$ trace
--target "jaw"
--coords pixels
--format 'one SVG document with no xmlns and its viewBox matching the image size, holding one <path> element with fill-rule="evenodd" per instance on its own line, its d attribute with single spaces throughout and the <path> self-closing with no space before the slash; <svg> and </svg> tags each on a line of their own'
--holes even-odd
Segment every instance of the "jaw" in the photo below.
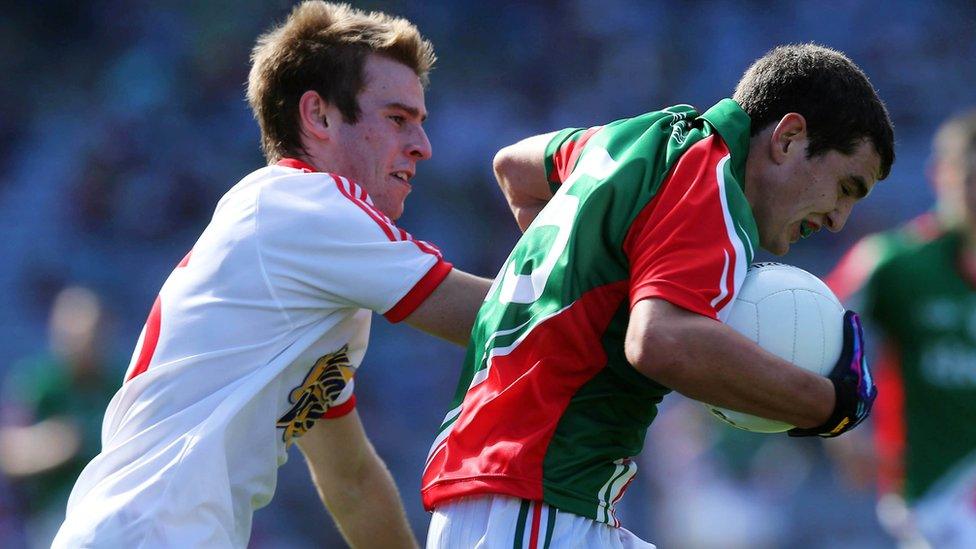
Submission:
<svg viewBox="0 0 976 549">
<path fill-rule="evenodd" d="M 771 235 L 760 231 L 760 247 L 777 256 L 783 256 L 789 251 L 790 247 L 789 239 L 785 235 L 779 234 Z"/>
</svg>

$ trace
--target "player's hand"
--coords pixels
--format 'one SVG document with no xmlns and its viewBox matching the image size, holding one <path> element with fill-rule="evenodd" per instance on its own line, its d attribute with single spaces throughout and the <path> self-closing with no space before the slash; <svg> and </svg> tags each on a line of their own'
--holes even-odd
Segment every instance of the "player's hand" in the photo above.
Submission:
<svg viewBox="0 0 976 549">
<path fill-rule="evenodd" d="M 854 311 L 846 311 L 844 318 L 844 345 L 840 358 L 828 377 L 834 385 L 836 399 L 834 410 L 828 420 L 820 426 L 807 429 L 795 428 L 787 432 L 791 436 L 810 436 L 835 437 L 852 429 L 864 420 L 869 414 L 877 393 L 864 351 L 863 332 L 859 317 Z"/>
</svg>

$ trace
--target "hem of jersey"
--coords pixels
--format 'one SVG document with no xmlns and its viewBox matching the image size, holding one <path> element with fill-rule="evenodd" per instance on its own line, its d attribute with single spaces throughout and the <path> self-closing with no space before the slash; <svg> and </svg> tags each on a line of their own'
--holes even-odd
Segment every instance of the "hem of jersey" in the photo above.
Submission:
<svg viewBox="0 0 976 549">
<path fill-rule="evenodd" d="M 452 263 L 440 259 L 428 271 L 397 303 L 382 315 L 391 323 L 396 323 L 402 321 L 414 311 L 444 280 L 453 268 Z"/>
<path fill-rule="evenodd" d="M 354 393 L 346 402 L 329 408 L 319 417 L 323 419 L 336 419 L 349 414 L 355 409 L 356 401 L 356 396 Z"/>
<path fill-rule="evenodd" d="M 422 488 L 421 492 L 423 505 L 427 511 L 432 512 L 438 506 L 448 501 L 470 496 L 487 495 L 501 495 L 536 501 L 542 501 L 542 490 L 537 480 L 521 479 L 503 475 L 479 475 L 467 477 L 438 480 Z"/>
<path fill-rule="evenodd" d="M 599 501 L 590 497 L 582 496 L 548 486 L 543 487 L 543 494 L 539 495 L 537 488 L 538 482 L 497 475 L 481 475 L 459 479 L 438 480 L 422 490 L 422 498 L 425 509 L 432 513 L 437 507 L 450 501 L 466 497 L 489 495 L 498 495 L 534 501 L 542 501 L 553 508 L 613 527 L 619 527 L 614 524 L 597 520 L 596 510 L 600 505 Z M 612 507 L 608 512 L 612 516 Z"/>
<path fill-rule="evenodd" d="M 639 287 L 631 290 L 631 302 L 630 309 L 632 310 L 639 302 L 647 299 L 656 298 L 664 300 L 676 306 L 686 310 L 717 321 L 717 313 L 712 309 L 706 309 L 702 307 L 696 298 L 691 297 L 684 295 L 676 295 L 667 293 L 655 284 L 651 286 Z M 667 284 L 669 288 L 674 288 L 674 285 Z"/>
</svg>

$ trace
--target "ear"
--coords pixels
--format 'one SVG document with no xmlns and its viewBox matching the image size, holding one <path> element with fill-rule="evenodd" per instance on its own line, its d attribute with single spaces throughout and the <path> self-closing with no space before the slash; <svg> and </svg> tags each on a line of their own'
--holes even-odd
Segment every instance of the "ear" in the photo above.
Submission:
<svg viewBox="0 0 976 549">
<path fill-rule="evenodd" d="M 790 155 L 797 153 L 805 155 L 807 138 L 806 133 L 806 121 L 802 115 L 794 112 L 785 114 L 774 128 L 770 138 L 770 154 L 775 163 L 780 164 L 784 163 Z"/>
<path fill-rule="evenodd" d="M 316 140 L 327 141 L 332 138 L 337 119 L 340 114 L 338 110 L 327 102 L 315 91 L 307 90 L 301 97 L 299 101 L 299 120 L 302 133 Z"/>
</svg>

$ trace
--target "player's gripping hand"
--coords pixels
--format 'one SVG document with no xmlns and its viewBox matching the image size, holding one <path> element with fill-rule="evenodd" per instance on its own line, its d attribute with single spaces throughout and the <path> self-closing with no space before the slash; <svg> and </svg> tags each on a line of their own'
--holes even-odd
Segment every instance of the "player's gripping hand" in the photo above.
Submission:
<svg viewBox="0 0 976 549">
<path fill-rule="evenodd" d="M 863 339 L 863 332 L 859 317 L 854 311 L 846 311 L 844 318 L 844 345 L 840 358 L 828 377 L 833 383 L 836 397 L 835 406 L 830 418 L 823 424 L 817 427 L 806 429 L 795 428 L 787 432 L 791 436 L 810 436 L 835 437 L 855 427 L 868 416 L 878 392 L 865 357 Z"/>
</svg>

